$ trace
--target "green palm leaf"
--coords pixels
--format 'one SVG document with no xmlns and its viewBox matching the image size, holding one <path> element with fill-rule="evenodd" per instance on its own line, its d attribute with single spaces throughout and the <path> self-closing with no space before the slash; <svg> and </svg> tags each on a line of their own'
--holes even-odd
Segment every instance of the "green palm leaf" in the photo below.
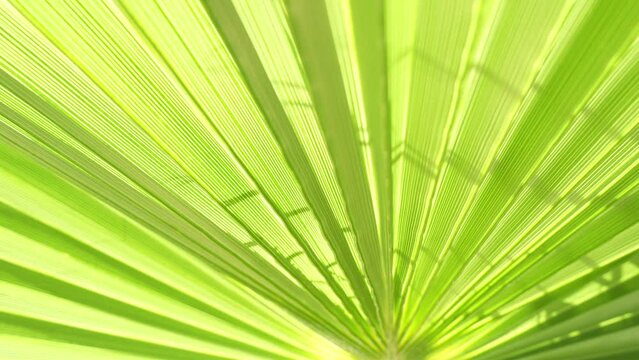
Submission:
<svg viewBox="0 0 639 360">
<path fill-rule="evenodd" d="M 639 1 L 378 0 L 184 0 L 2 0 L 0 8 L 0 359 L 39 359 L 629 359 L 639 356 L 639 122 Z"/>
</svg>

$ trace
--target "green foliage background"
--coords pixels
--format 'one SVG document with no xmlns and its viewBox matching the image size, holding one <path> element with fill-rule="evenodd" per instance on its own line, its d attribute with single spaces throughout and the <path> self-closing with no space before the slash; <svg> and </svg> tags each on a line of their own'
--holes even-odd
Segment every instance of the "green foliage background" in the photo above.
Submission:
<svg viewBox="0 0 639 360">
<path fill-rule="evenodd" d="M 8 359 L 514 359 L 639 359 L 639 0 L 0 0 L 0 359 Z"/>
</svg>

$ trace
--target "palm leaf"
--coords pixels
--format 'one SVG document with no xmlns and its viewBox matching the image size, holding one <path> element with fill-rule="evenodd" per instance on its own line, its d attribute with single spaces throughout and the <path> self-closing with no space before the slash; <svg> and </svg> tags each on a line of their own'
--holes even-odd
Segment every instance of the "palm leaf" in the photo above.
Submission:
<svg viewBox="0 0 639 360">
<path fill-rule="evenodd" d="M 635 1 L 375 0 L 265 1 L 3 0 L 0 6 L 0 346 L 0 358 L 193 359 L 566 359 L 631 358 L 639 356 L 639 115 L 639 4 Z"/>
</svg>

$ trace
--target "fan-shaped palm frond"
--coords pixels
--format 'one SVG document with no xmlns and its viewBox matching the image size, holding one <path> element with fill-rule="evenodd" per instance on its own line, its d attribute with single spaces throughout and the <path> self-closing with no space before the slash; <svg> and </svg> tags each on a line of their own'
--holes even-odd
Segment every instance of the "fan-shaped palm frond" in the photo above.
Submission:
<svg viewBox="0 0 639 360">
<path fill-rule="evenodd" d="M 378 359 L 627 359 L 639 357 L 639 3 L 631 0 L 201 0 L 0 0 L 0 359 Z"/>
</svg>

